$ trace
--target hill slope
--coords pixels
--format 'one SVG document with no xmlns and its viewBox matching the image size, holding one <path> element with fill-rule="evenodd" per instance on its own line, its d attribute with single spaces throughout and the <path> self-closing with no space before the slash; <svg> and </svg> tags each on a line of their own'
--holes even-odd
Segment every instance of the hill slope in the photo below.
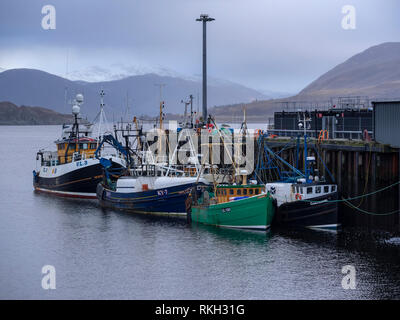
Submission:
<svg viewBox="0 0 400 320">
<path fill-rule="evenodd" d="M 49 109 L 39 107 L 35 107 L 21 106 L 19 107 L 12 103 L 8 102 L 0 102 L 0 125 L 47 125 L 68 123 L 72 123 L 73 119 L 72 115 L 61 114 Z"/>
<path fill-rule="evenodd" d="M 159 99 L 159 89 L 154 85 L 160 83 L 167 84 L 163 89 L 163 98 L 166 102 L 166 112 L 173 113 L 183 113 L 183 104 L 179 102 L 192 94 L 196 97 L 198 92 L 201 97 L 201 82 L 168 76 L 161 76 L 154 74 L 139 75 L 111 81 L 95 82 L 71 81 L 42 71 L 30 69 L 12 69 L 0 73 L 0 101 L 11 101 L 19 105 L 38 105 L 63 113 L 70 113 L 70 106 L 65 103 L 65 93 L 67 88 L 68 100 L 72 99 L 76 93 L 84 93 L 85 102 L 81 109 L 84 116 L 94 117 L 98 112 L 100 100 L 99 95 L 100 90 L 104 88 L 105 94 L 106 112 L 110 119 L 113 115 L 118 118 L 125 114 L 127 91 L 129 95 L 129 100 L 134 100 L 130 105 L 130 113 L 137 115 L 149 115 L 153 116 L 158 113 Z M 222 105 L 240 102 L 247 102 L 257 99 L 266 99 L 264 95 L 256 91 L 240 85 L 225 81 L 211 83 L 208 89 L 209 105 Z"/>
<path fill-rule="evenodd" d="M 282 101 L 299 101 L 303 102 L 310 101 L 327 101 L 331 98 L 342 96 L 367 96 L 371 99 L 400 99 L 400 42 L 393 42 L 391 43 L 385 43 L 371 47 L 340 64 L 324 74 L 307 86 L 299 94 L 284 99 L 266 100 L 254 102 L 246 105 L 246 109 L 250 120 L 255 120 L 264 121 L 277 110 L 282 110 Z M 222 120 L 228 114 L 240 114 L 242 109 L 242 105 L 230 105 L 211 109 L 212 113 Z"/>
<path fill-rule="evenodd" d="M 310 84 L 299 93 L 299 96 L 309 96 L 322 97 L 344 95 L 367 95 L 373 98 L 390 98 L 399 97 L 400 81 L 400 43 L 396 42 L 386 43 L 371 47 L 364 51 L 352 57 L 343 63 L 335 67 Z"/>
</svg>

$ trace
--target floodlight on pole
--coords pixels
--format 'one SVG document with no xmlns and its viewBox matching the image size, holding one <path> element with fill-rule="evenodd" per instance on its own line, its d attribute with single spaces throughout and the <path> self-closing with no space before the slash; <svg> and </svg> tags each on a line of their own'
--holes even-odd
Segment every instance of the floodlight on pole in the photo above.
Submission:
<svg viewBox="0 0 400 320">
<path fill-rule="evenodd" d="M 202 14 L 201 13 L 200 18 L 196 19 L 196 21 L 203 22 L 203 76 L 203 82 L 202 89 L 203 93 L 202 102 L 202 114 L 204 122 L 208 121 L 207 120 L 207 66 L 206 61 L 207 63 L 206 54 L 207 53 L 206 46 L 206 23 L 209 22 L 213 21 L 216 19 L 210 17 L 206 14 Z"/>
</svg>

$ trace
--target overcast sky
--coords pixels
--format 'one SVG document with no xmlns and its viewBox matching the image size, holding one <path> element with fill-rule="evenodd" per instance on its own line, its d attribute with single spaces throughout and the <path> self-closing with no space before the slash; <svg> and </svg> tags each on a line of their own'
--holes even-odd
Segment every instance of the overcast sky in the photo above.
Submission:
<svg viewBox="0 0 400 320">
<path fill-rule="evenodd" d="M 355 54 L 371 46 L 384 42 L 400 40 L 400 1 L 394 0 L 179 0 L 0 0 L 0 68 L 36 68 L 63 76 L 69 71 L 81 70 L 93 66 L 101 66 L 109 68 L 116 64 L 149 68 L 161 66 L 188 75 L 201 74 L 201 24 L 194 20 L 202 13 L 207 13 L 217 20 L 208 24 L 208 75 L 244 84 L 252 88 L 295 93 L 300 90 L 323 73 Z M 42 17 L 42 6 L 52 4 L 56 9 L 56 30 L 43 30 L 41 25 Z M 341 11 L 344 5 L 353 5 L 356 9 L 356 30 L 344 30 L 341 25 L 343 15 Z"/>
</svg>

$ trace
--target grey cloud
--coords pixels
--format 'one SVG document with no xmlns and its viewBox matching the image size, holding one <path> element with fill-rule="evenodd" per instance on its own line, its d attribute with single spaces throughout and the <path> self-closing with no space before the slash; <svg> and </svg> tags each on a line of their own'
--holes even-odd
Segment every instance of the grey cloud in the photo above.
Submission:
<svg viewBox="0 0 400 320">
<path fill-rule="evenodd" d="M 354 54 L 372 45 L 387 41 L 396 41 L 400 24 L 397 17 L 400 5 L 396 0 L 381 1 L 375 0 L 355 0 L 350 2 L 357 8 L 357 30 L 345 31 L 339 26 L 342 18 L 341 8 L 348 1 L 294 0 L 271 1 L 263 0 L 124 0 L 109 1 L 99 0 L 48 0 L 42 1 L 2 0 L 0 6 L 0 67 L 9 67 L 11 57 L 18 57 L 19 61 L 13 61 L 12 67 L 23 66 L 29 61 L 35 61 L 36 65 L 45 66 L 49 57 L 58 60 L 58 66 L 45 71 L 61 74 L 65 71 L 65 48 L 71 48 L 70 64 L 76 69 L 92 67 L 91 61 L 98 67 L 121 63 L 128 66 L 142 64 L 147 67 L 160 66 L 190 75 L 201 73 L 201 26 L 195 19 L 201 13 L 208 13 L 217 19 L 209 25 L 208 31 L 209 74 L 214 76 L 238 82 L 252 87 L 293 92 L 301 89 L 322 73 Z M 57 29 L 48 31 L 41 30 L 41 7 L 47 4 L 55 5 L 57 12 Z M 41 61 L 40 54 L 47 50 Z M 15 55 L 15 50 L 19 50 L 19 55 Z"/>
</svg>

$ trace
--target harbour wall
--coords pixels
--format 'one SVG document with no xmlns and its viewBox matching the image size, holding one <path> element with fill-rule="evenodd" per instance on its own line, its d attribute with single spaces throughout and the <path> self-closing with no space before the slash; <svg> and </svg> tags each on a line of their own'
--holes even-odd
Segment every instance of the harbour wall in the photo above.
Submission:
<svg viewBox="0 0 400 320">
<path fill-rule="evenodd" d="M 319 143 L 315 138 L 308 145 L 308 156 L 316 156 L 316 166 L 321 174 L 329 180 L 330 176 L 328 170 L 337 184 L 342 198 L 346 199 L 361 196 L 360 198 L 347 202 L 342 200 L 339 204 L 340 212 L 339 217 L 344 227 L 365 227 L 371 230 L 378 229 L 396 232 L 400 231 L 400 186 L 396 183 L 400 181 L 400 149 L 395 148 L 374 142 L 370 142 L 343 140 L 328 140 Z M 280 152 L 280 156 L 291 164 L 295 163 L 297 149 L 295 140 L 289 141 L 270 139 L 266 139 L 267 145 L 275 152 Z M 304 166 L 304 146 L 300 144 L 298 160 L 300 169 Z M 263 151 L 256 147 L 255 154 L 256 159 L 259 153 Z M 380 192 L 375 192 L 394 184 L 395 185 Z M 319 155 L 322 161 L 318 161 Z"/>
</svg>

